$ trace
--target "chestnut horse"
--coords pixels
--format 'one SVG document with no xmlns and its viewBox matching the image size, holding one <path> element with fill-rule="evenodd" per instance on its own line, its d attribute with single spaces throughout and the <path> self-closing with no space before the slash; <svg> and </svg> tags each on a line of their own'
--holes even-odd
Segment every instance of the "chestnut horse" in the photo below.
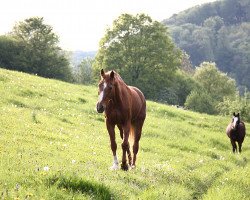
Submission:
<svg viewBox="0 0 250 200">
<path fill-rule="evenodd" d="M 238 112 L 237 116 L 234 112 L 233 115 L 233 117 L 231 123 L 227 126 L 226 131 L 227 134 L 230 139 L 233 148 L 233 152 L 234 154 L 237 150 L 237 147 L 236 142 L 238 142 L 239 150 L 240 153 L 241 151 L 242 143 L 243 143 L 246 132 L 246 130 L 244 122 L 240 120 L 240 115 Z"/>
<path fill-rule="evenodd" d="M 129 166 L 133 168 L 135 167 L 136 159 L 139 147 L 139 141 L 141 137 L 141 133 L 143 124 L 146 117 L 146 103 L 145 98 L 143 94 L 138 88 L 126 85 L 118 73 L 114 72 L 113 70 L 106 73 L 102 68 L 101 73 L 101 79 L 99 83 L 99 92 L 98 90 L 99 99 L 97 103 L 97 112 L 101 113 L 105 112 L 106 122 L 106 126 L 110 137 L 111 149 L 113 153 L 113 164 L 111 168 L 112 170 L 118 169 L 118 159 L 116 154 L 117 146 L 115 135 L 115 126 L 116 124 L 120 132 L 120 135 L 123 141 L 121 146 L 123 151 L 121 168 L 124 170 L 128 170 Z M 133 147 L 133 159 L 132 157 L 130 149 L 130 142 Z M 128 156 L 128 165 L 127 163 L 126 154 Z"/>
</svg>

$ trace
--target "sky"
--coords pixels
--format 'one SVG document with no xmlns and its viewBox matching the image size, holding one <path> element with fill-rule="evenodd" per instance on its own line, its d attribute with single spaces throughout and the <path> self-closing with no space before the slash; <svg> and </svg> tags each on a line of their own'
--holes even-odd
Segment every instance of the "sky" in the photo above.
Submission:
<svg viewBox="0 0 250 200">
<path fill-rule="evenodd" d="M 148 14 L 153 20 L 161 21 L 172 16 L 174 14 L 194 6 L 209 2 L 212 2 L 216 0 L 136 0 L 1 0 L 0 13 L 0 36 L 11 31 L 16 22 L 22 21 L 30 17 L 38 16 L 44 18 L 44 23 L 53 27 L 53 31 L 59 36 L 60 41 L 59 45 L 62 49 L 66 50 L 97 51 L 100 39 L 104 36 L 106 28 L 111 27 L 113 21 L 119 17 L 123 13 L 135 14 L 142 13 Z"/>
</svg>

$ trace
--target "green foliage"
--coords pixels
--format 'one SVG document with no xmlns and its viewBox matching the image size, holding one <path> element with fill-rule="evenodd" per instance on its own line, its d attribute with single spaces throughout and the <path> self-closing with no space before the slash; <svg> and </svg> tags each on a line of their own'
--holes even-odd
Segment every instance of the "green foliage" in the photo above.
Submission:
<svg viewBox="0 0 250 200">
<path fill-rule="evenodd" d="M 68 81 L 72 81 L 72 75 L 68 60 L 58 46 L 59 39 L 57 35 L 52 31 L 52 27 L 43 23 L 43 18 L 36 17 L 32 17 L 18 23 L 14 26 L 13 31 L 11 35 L 17 43 L 15 45 L 18 47 L 9 47 L 10 51 L 8 53 L 8 62 L 15 63 L 11 65 L 6 63 L 5 67 L 9 69 L 14 69 L 30 73 L 36 74 L 40 76 Z M 18 59 L 12 59 L 12 57 L 17 58 L 13 55 L 13 51 L 18 51 Z"/>
<path fill-rule="evenodd" d="M 152 20 L 149 16 L 142 14 L 134 16 L 127 14 L 123 14 L 113 22 L 113 26 L 107 30 L 105 35 L 100 42 L 99 49 L 95 62 L 95 66 L 96 74 L 99 74 L 100 69 L 103 68 L 107 70 L 116 70 L 123 78 L 127 84 L 139 87 L 144 93 L 147 98 L 157 99 L 160 91 L 169 86 L 175 71 L 180 61 L 180 52 L 177 50 L 169 37 L 167 30 L 161 23 Z"/>
<path fill-rule="evenodd" d="M 216 107 L 218 103 L 222 102 L 224 98 L 232 98 L 236 93 L 236 85 L 234 80 L 230 78 L 225 74 L 219 71 L 214 63 L 203 62 L 196 70 L 194 76 L 194 80 L 196 81 L 197 85 L 188 97 L 186 103 L 185 102 L 186 107 L 195 111 L 208 113 L 210 114 L 214 114 L 218 113 Z"/>
<path fill-rule="evenodd" d="M 159 93 L 157 101 L 173 105 L 178 105 L 183 106 L 185 102 L 187 97 L 194 88 L 197 85 L 192 77 L 181 70 L 178 70 L 173 78 L 171 85 L 169 87 L 165 88 Z"/>
<path fill-rule="evenodd" d="M 227 76 L 227 74 L 220 72 L 214 63 L 203 62 L 196 70 L 194 75 L 194 79 L 201 87 L 204 92 L 204 90 L 209 94 L 210 94 L 212 98 L 216 101 L 222 101 L 224 96 L 225 97 L 231 97 L 235 95 L 236 89 L 236 85 L 235 80 Z"/>
<path fill-rule="evenodd" d="M 243 97 L 238 94 L 236 94 L 234 98 L 231 98 L 225 97 L 222 103 L 221 101 L 217 106 L 217 108 L 222 115 L 231 116 L 233 112 L 239 112 L 243 120 L 250 121 L 250 93 L 245 92 L 244 96 Z"/>
<path fill-rule="evenodd" d="M 202 113 L 214 114 L 216 113 L 215 106 L 216 105 L 215 102 L 211 96 L 206 92 L 202 91 L 194 90 L 188 96 L 185 103 L 185 107 L 194 111 Z"/>
<path fill-rule="evenodd" d="M 232 154 L 230 142 L 225 133 L 225 128 L 232 118 L 200 114 L 153 102 L 147 100 L 147 117 L 143 129 L 136 169 L 125 172 L 121 170 L 113 171 L 109 170 L 113 158 L 109 143 L 109 138 L 104 121 L 104 116 L 96 113 L 95 106 L 97 99 L 97 87 L 71 84 L 16 72 L 0 69 L 0 174 L 0 195 L 2 199 L 168 199 L 172 200 L 181 199 L 229 199 L 240 200 L 249 198 L 249 166 L 250 150 L 248 146 L 250 138 L 246 137 L 243 145 L 242 154 Z M 118 157 L 120 160 L 122 154 L 120 145 L 122 141 L 117 128 Z M 247 130 L 250 130 L 250 125 L 246 122 Z"/>
<path fill-rule="evenodd" d="M 189 9 L 184 11 L 177 15 L 175 15 L 169 19 L 163 21 L 164 24 L 168 26 L 171 34 L 177 46 L 187 52 L 190 56 L 192 62 L 196 67 L 205 61 L 216 62 L 218 68 L 224 72 L 226 72 L 237 81 L 238 85 L 246 86 L 250 91 L 250 67 L 249 69 L 250 61 L 250 50 L 249 46 L 250 30 L 250 0 L 227 0 L 225 1 L 218 1 Z"/>
<path fill-rule="evenodd" d="M 12 37 L 8 36 L 0 36 L 0 66 L 1 66 L 8 69 L 16 70 L 20 68 L 22 59 L 21 53 L 23 50 L 24 46 L 21 42 L 17 40 Z"/>
<path fill-rule="evenodd" d="M 75 78 L 77 83 L 88 84 L 94 83 L 93 82 L 93 67 L 92 67 L 94 59 L 90 58 L 86 57 L 88 58 L 83 59 L 80 64 L 76 67 L 77 69 L 75 73 L 74 72 L 74 76 Z"/>
</svg>

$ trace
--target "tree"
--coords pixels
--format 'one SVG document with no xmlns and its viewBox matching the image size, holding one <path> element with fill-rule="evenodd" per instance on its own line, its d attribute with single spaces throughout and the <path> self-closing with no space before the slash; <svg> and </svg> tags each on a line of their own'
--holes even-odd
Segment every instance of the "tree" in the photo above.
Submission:
<svg viewBox="0 0 250 200">
<path fill-rule="evenodd" d="M 185 103 L 185 107 L 192 110 L 197 112 L 204 113 L 212 114 L 216 113 L 215 106 L 215 104 L 214 100 L 211 96 L 211 95 L 206 92 L 197 90 L 193 90 L 188 96 Z"/>
<path fill-rule="evenodd" d="M 188 97 L 184 105 L 193 110 L 201 112 L 205 112 L 211 114 L 219 113 L 216 107 L 220 102 L 222 102 L 225 97 L 232 98 L 235 96 L 237 90 L 235 80 L 229 77 L 224 73 L 220 72 L 214 63 L 203 62 L 196 70 L 194 75 L 194 79 L 197 84 L 196 88 L 194 89 Z"/>
<path fill-rule="evenodd" d="M 144 93 L 147 98 L 157 99 L 159 92 L 171 84 L 172 77 L 174 74 L 180 62 L 180 51 L 176 49 L 167 32 L 167 28 L 157 21 L 153 21 L 150 17 L 144 14 L 139 14 L 135 16 L 127 14 L 123 14 L 113 22 L 113 26 L 107 30 L 105 35 L 101 40 L 99 46 L 99 50 L 96 57 L 94 65 L 97 72 L 102 68 L 109 70 L 113 69 L 120 73 L 127 84 L 133 85 L 139 87 Z"/>
<path fill-rule="evenodd" d="M 69 66 L 69 61 L 61 50 L 58 45 L 59 40 L 57 35 L 53 31 L 52 27 L 43 23 L 43 18 L 36 17 L 32 17 L 16 24 L 13 29 L 11 35 L 23 44 L 24 48 L 21 53 L 22 60 L 20 68 L 23 71 L 36 74 L 40 76 L 59 79 L 69 81 L 71 80 L 72 76 L 71 70 Z"/>
<path fill-rule="evenodd" d="M 220 70 L 228 73 L 228 75 L 236 80 L 239 87 L 246 87 L 250 90 L 250 44 L 250 0 L 226 0 L 224 1 L 217 1 L 188 9 L 163 21 L 163 23 L 169 27 L 169 30 L 177 46 L 181 49 L 185 50 L 190 56 L 193 65 L 198 66 L 205 61 L 210 61 L 215 62 Z"/>
<path fill-rule="evenodd" d="M 0 67 L 6 68 L 7 69 L 16 70 L 20 69 L 21 62 L 22 58 L 21 55 L 20 55 L 24 47 L 19 41 L 9 36 L 0 36 Z"/>
<path fill-rule="evenodd" d="M 79 65 L 77 67 L 76 74 L 75 72 L 76 82 L 84 84 L 91 84 L 93 81 L 92 72 L 93 74 L 92 65 L 94 60 L 88 57 L 84 59 L 83 59 Z"/>
<path fill-rule="evenodd" d="M 240 96 L 239 93 L 236 94 L 234 98 L 230 98 L 226 97 L 223 99 L 223 102 L 221 102 L 217 105 L 217 109 L 218 109 L 220 114 L 225 115 L 232 115 L 233 112 L 239 112 L 241 115 L 243 120 L 250 122 L 250 93 L 245 91 L 244 96 Z"/>
<path fill-rule="evenodd" d="M 211 95 L 214 100 L 218 101 L 222 101 L 224 96 L 234 96 L 236 91 L 236 85 L 235 80 L 234 80 L 226 75 L 228 74 L 222 73 L 222 72 L 218 70 L 215 63 L 203 62 L 196 70 L 195 75 L 194 73 L 194 78 L 207 93 Z"/>
</svg>

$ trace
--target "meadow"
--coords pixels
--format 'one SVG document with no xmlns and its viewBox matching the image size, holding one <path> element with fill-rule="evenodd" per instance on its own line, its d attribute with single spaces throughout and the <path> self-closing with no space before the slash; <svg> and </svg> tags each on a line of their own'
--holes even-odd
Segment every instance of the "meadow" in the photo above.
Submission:
<svg viewBox="0 0 250 200">
<path fill-rule="evenodd" d="M 244 142 L 241 154 L 233 154 L 230 142 L 224 130 L 232 117 L 212 116 L 188 111 L 150 101 L 147 101 L 147 116 L 143 130 L 136 168 L 128 171 L 117 170 L 112 172 L 109 168 L 113 160 L 103 114 L 97 114 L 95 109 L 97 98 L 97 86 L 90 86 L 76 85 L 11 71 L 0 69 L 0 199 L 7 199 L 160 199 L 195 199 L 214 200 L 218 199 L 237 200 L 250 199 L 250 143 L 249 134 L 250 126 L 247 122 L 247 135 Z M 121 158 L 121 140 L 117 131 L 118 158 Z"/>
</svg>

